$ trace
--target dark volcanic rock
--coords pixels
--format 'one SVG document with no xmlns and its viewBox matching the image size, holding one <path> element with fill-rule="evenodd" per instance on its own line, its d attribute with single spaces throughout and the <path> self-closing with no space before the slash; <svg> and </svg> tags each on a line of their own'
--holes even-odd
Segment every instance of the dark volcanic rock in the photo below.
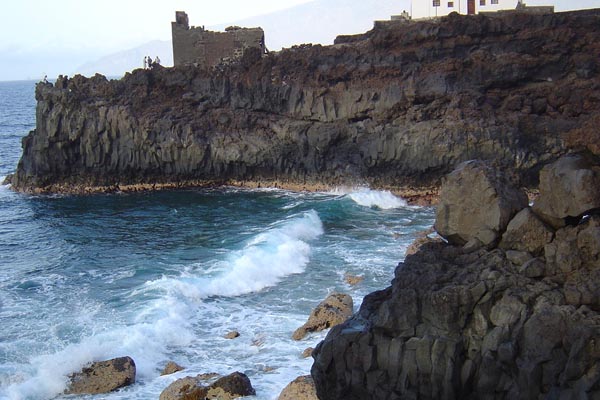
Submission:
<svg viewBox="0 0 600 400">
<path fill-rule="evenodd" d="M 18 190 L 84 191 L 96 187 L 119 191 L 132 184 L 141 188 L 229 181 L 278 181 L 302 185 L 364 182 L 375 187 L 434 184 L 460 162 L 474 158 L 498 161 L 514 167 L 525 181 L 536 181 L 539 168 L 566 152 L 565 138 L 570 145 L 595 151 L 593 129 L 593 120 L 600 110 L 600 13 L 596 10 L 533 16 L 518 14 L 497 17 L 452 15 L 435 22 L 428 21 L 403 24 L 378 24 L 374 30 L 341 44 L 330 46 L 300 46 L 272 54 L 254 62 L 225 66 L 209 71 L 191 67 L 137 70 L 118 81 L 108 81 L 103 76 L 60 78 L 55 85 L 42 83 L 36 87 L 37 127 L 23 141 L 23 155 L 11 184 Z"/>
<path fill-rule="evenodd" d="M 472 160 L 461 164 L 443 180 L 440 193 L 440 202 L 437 208 L 435 228 L 438 233 L 452 244 L 466 245 L 472 248 L 490 245 L 498 241 L 513 216 L 527 206 L 527 197 L 524 191 L 516 188 L 501 174 L 480 161 Z"/>
<path fill-rule="evenodd" d="M 461 247 L 433 241 L 424 244 L 397 267 L 390 288 L 366 296 L 358 313 L 343 324 L 334 327 L 313 352 L 314 363 L 311 371 L 320 399 L 587 399 L 600 398 L 600 236 L 600 217 L 594 215 L 555 231 L 531 218 L 534 214 L 528 209 L 524 214 L 518 214 L 508 225 L 513 227 L 504 242 L 508 247 L 517 247 L 525 250 L 482 249 L 466 254 Z M 539 253 L 542 246 L 541 257 L 534 258 L 528 251 Z M 516 246 L 519 236 L 524 243 Z M 531 233 L 539 230 L 541 238 Z"/>
<path fill-rule="evenodd" d="M 566 218 L 577 218 L 596 209 L 600 209 L 600 168 L 592 166 L 591 161 L 579 155 L 573 155 L 568 157 L 564 157 L 551 164 L 544 167 L 540 173 L 540 195 L 533 207 L 533 211 L 557 227 L 564 226 Z"/>
</svg>

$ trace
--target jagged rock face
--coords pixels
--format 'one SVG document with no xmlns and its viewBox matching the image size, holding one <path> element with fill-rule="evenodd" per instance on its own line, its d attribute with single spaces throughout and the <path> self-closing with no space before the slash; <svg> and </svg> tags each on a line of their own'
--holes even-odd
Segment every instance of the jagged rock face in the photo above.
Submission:
<svg viewBox="0 0 600 400">
<path fill-rule="evenodd" d="M 600 110 L 600 14 L 595 11 L 536 16 L 516 14 L 497 18 L 452 15 L 439 21 L 383 26 L 334 46 L 303 46 L 278 52 L 259 60 L 247 57 L 239 64 L 209 71 L 188 67 L 135 71 L 118 81 L 108 81 L 102 77 L 61 79 L 54 85 L 38 84 L 37 128 L 23 140 L 23 155 L 12 183 L 16 189 L 68 190 L 74 187 L 138 184 L 191 183 L 233 180 L 275 180 L 299 183 L 368 183 L 375 187 L 433 183 L 460 162 L 474 158 L 494 160 L 513 166 L 527 180 L 537 180 L 536 169 L 565 152 L 564 136 L 596 126 L 589 122 Z M 572 146 L 586 146 L 585 139 L 594 135 L 578 135 Z"/>
<path fill-rule="evenodd" d="M 92 363 L 89 367 L 83 368 L 81 372 L 76 373 L 70 376 L 70 383 L 68 388 L 64 394 L 98 394 L 107 393 L 135 383 L 136 371 L 135 361 L 129 357 L 120 357 L 111 360 L 101 361 Z"/>
<path fill-rule="evenodd" d="M 594 214 L 577 220 L 564 218 L 565 227 L 555 230 L 542 223 L 527 207 L 510 221 L 499 248 L 481 249 L 467 253 L 460 247 L 432 240 L 424 244 L 397 267 L 391 287 L 366 296 L 358 313 L 343 324 L 334 327 L 313 352 L 314 363 L 311 371 L 320 400 L 339 399 L 582 399 L 600 398 L 600 216 Z"/>
</svg>

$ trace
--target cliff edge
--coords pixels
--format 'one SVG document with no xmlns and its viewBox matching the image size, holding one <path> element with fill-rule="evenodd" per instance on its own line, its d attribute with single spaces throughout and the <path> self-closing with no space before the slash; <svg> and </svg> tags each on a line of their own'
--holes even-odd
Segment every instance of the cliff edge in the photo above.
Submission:
<svg viewBox="0 0 600 400">
<path fill-rule="evenodd" d="M 443 182 L 434 227 L 447 240 L 429 239 L 397 266 L 391 287 L 366 296 L 357 314 L 343 324 L 333 328 L 313 352 L 312 374 L 320 400 L 350 399 L 490 399 L 596 399 L 600 396 L 600 165 L 598 159 L 572 155 L 542 168 L 539 197 L 530 208 L 524 193 L 513 187 L 503 174 L 478 161 L 461 163 Z"/>
<path fill-rule="evenodd" d="M 451 15 L 436 21 L 379 24 L 363 35 L 340 38 L 335 46 L 301 45 L 262 57 L 258 52 L 247 52 L 239 63 L 208 69 L 181 67 L 134 71 L 121 79 L 109 81 L 104 76 L 61 78 L 54 84 L 38 83 L 36 90 L 36 129 L 23 139 L 23 154 L 12 180 L 13 188 L 20 191 L 51 191 L 81 192 L 137 185 L 148 187 L 255 181 L 310 185 L 366 184 L 377 187 L 438 185 L 440 177 L 464 160 L 476 158 L 511 166 L 527 184 L 536 184 L 538 169 L 566 152 L 569 137 L 583 138 L 595 126 L 600 104 L 600 10 L 539 15 L 515 14 L 492 16 Z"/>
</svg>

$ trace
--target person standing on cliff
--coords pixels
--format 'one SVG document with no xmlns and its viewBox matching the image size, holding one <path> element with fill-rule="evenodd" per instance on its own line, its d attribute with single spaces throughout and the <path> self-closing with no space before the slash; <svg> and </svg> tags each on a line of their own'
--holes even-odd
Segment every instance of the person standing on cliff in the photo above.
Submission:
<svg viewBox="0 0 600 400">
<path fill-rule="evenodd" d="M 146 69 L 148 68 L 148 57 L 146 56 L 144 56 L 143 63 L 143 68 Z"/>
<path fill-rule="evenodd" d="M 159 65 L 160 65 L 160 60 L 158 56 L 157 55 L 154 61 L 154 64 Z"/>
<path fill-rule="evenodd" d="M 147 61 L 147 68 L 150 69 L 152 68 L 152 60 L 150 56 L 148 56 L 146 57 Z"/>
</svg>

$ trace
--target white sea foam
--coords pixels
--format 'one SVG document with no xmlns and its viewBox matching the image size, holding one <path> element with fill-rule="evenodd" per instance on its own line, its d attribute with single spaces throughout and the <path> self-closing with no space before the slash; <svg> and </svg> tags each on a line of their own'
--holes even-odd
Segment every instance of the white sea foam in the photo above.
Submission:
<svg viewBox="0 0 600 400">
<path fill-rule="evenodd" d="M 362 188 L 337 188 L 329 193 L 336 195 L 345 195 L 359 205 L 366 207 L 376 207 L 380 209 L 392 209 L 396 208 L 407 207 L 406 201 L 394 195 L 389 191 L 380 191 L 367 188 Z"/>
<path fill-rule="evenodd" d="M 10 188 L 12 186 L 9 184 L 5 184 L 7 185 L 1 184 L 5 181 L 6 177 L 7 176 L 0 176 L 0 191 L 6 190 Z"/>
<path fill-rule="evenodd" d="M 213 296 L 223 296 L 232 297 L 259 291 L 265 288 L 276 285 L 281 279 L 289 275 L 302 272 L 309 260 L 310 246 L 306 241 L 314 239 L 323 233 L 322 223 L 315 211 L 311 210 L 274 226 L 266 232 L 259 234 L 249 241 L 245 248 L 230 255 L 227 261 L 223 264 L 225 268 L 215 276 L 209 277 L 200 277 L 186 276 L 178 278 L 164 278 L 147 284 L 148 288 L 161 288 L 174 295 L 179 294 L 189 298 L 201 299 Z"/>
<path fill-rule="evenodd" d="M 142 380 L 152 378 L 156 373 L 156 361 L 163 359 L 169 347 L 190 345 L 194 338 L 190 328 L 190 308 L 173 299 L 167 297 L 159 300 L 153 305 L 154 309 L 140 314 L 137 322 L 132 326 L 122 326 L 108 329 L 83 339 L 81 342 L 72 344 L 54 353 L 33 357 L 21 370 L 18 377 L 13 377 L 13 384 L 7 387 L 5 392 L 0 394 L 0 399 L 6 398 L 12 400 L 52 398 L 62 393 L 67 385 L 69 374 L 79 370 L 91 361 L 107 359 L 127 355 L 131 356 L 136 362 L 138 378 Z M 163 316 L 155 320 L 146 317 L 154 318 L 158 313 Z"/>
</svg>

